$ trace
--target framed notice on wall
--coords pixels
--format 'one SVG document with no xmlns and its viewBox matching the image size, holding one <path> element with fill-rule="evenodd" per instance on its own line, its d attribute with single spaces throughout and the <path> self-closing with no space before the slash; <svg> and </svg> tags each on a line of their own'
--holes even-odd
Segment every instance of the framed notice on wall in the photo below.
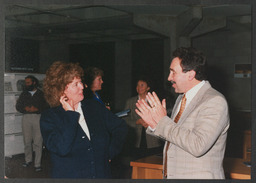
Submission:
<svg viewBox="0 0 256 183">
<path fill-rule="evenodd" d="M 251 78 L 252 69 L 251 65 L 252 66 L 251 64 L 235 64 L 235 70 L 234 77 L 237 78 Z"/>
</svg>

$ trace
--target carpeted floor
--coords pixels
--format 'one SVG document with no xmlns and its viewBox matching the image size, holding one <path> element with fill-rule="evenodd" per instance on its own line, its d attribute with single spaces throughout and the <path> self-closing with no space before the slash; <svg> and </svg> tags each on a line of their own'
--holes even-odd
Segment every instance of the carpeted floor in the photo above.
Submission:
<svg viewBox="0 0 256 183">
<path fill-rule="evenodd" d="M 50 178 L 50 157 L 48 153 L 44 149 L 42 157 L 42 171 L 38 172 L 35 172 L 34 164 L 32 164 L 28 167 L 23 167 L 22 165 L 24 162 L 24 154 L 15 155 L 11 157 L 5 157 L 5 175 L 9 178 Z"/>
<path fill-rule="evenodd" d="M 51 167 L 50 162 L 50 157 L 49 152 L 45 149 L 44 149 L 42 157 L 42 171 L 38 172 L 36 172 L 33 164 L 32 164 L 28 167 L 24 168 L 22 165 L 24 162 L 24 154 L 15 155 L 11 157 L 5 157 L 5 174 L 9 179 L 14 178 L 42 178 L 40 179 L 46 178 L 50 178 L 50 171 Z M 115 179 L 130 179 L 131 177 L 131 167 L 122 165 L 119 160 L 118 158 L 112 161 L 112 178 Z"/>
</svg>

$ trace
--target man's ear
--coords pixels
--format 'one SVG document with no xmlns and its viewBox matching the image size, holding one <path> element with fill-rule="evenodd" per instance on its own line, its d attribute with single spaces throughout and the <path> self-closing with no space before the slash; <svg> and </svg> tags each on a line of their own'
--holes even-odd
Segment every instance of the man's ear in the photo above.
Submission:
<svg viewBox="0 0 256 183">
<path fill-rule="evenodd" d="M 195 78 L 196 72 L 193 70 L 188 71 L 189 73 L 188 72 L 189 76 L 189 80 L 193 80 Z"/>
</svg>

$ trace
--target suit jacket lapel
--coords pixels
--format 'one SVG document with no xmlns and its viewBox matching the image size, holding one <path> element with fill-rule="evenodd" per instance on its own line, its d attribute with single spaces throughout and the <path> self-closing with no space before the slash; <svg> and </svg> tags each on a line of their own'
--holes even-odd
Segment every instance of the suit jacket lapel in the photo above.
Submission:
<svg viewBox="0 0 256 183">
<path fill-rule="evenodd" d="M 181 125 L 190 113 L 194 110 L 196 106 L 200 104 L 200 100 L 202 100 L 202 97 L 207 90 L 212 86 L 210 84 L 207 80 L 206 82 L 200 89 L 186 108 L 178 122 L 179 125 Z"/>
<path fill-rule="evenodd" d="M 209 82 L 207 80 L 206 82 L 194 97 L 185 110 L 181 116 L 177 124 L 180 125 L 182 124 L 187 117 L 194 109 L 200 102 L 201 99 L 204 94 L 211 86 Z M 180 101 L 182 100 L 182 95 L 183 94 L 179 95 L 176 101 L 172 112 L 171 119 L 173 119 L 174 121 L 175 116 L 174 116 L 178 106 L 179 106 Z M 167 141 L 166 141 L 164 149 L 164 153 L 165 152 Z M 169 147 L 173 144 L 171 142 Z"/>
<path fill-rule="evenodd" d="M 177 112 L 177 109 L 181 100 L 182 100 L 182 95 L 183 94 L 179 95 L 176 101 L 172 111 L 171 118 L 172 119 L 174 120 L 175 116 L 174 117 L 176 110 Z"/>
<path fill-rule="evenodd" d="M 88 115 L 87 110 L 87 106 L 82 102 L 81 101 L 81 106 L 85 120 L 85 122 L 88 128 L 90 136 L 91 136 L 92 130 L 93 132 L 93 127 L 90 125 L 93 125 L 89 123 L 90 121 L 90 117 Z M 79 125 L 80 127 L 83 132 L 88 140 L 90 139 L 88 137 L 80 125 L 79 123 Z"/>
<path fill-rule="evenodd" d="M 174 120 L 175 116 L 175 112 L 176 112 L 180 102 L 182 99 L 182 94 L 180 94 L 177 99 L 174 106 L 172 111 L 171 118 L 172 119 Z M 163 152 L 167 151 L 166 150 L 167 142 L 166 140 L 164 147 L 164 151 Z M 171 142 L 169 145 L 169 149 L 172 145 L 172 144 Z M 165 156 L 165 153 L 164 154 Z"/>
</svg>

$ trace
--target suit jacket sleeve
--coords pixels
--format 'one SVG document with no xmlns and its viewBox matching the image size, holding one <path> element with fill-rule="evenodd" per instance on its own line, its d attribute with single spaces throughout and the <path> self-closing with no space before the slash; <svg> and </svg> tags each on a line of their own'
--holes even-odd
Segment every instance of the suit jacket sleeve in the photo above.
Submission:
<svg viewBox="0 0 256 183">
<path fill-rule="evenodd" d="M 182 123 L 183 124 L 176 123 L 170 118 L 166 116 L 161 119 L 157 125 L 155 131 L 149 131 L 147 132 L 152 133 L 160 137 L 181 148 L 185 151 L 197 157 L 201 156 L 207 152 L 212 146 L 216 141 L 220 135 L 226 132 L 229 126 L 228 107 L 226 101 L 223 97 L 219 96 L 215 96 L 204 102 L 200 104 L 200 108 L 196 113 L 194 112 L 187 116 Z M 184 123 L 193 123 L 193 127 L 187 128 Z"/>
<path fill-rule="evenodd" d="M 111 160 L 114 156 L 115 156 L 121 152 L 127 133 L 127 126 L 124 120 L 120 118 L 119 118 L 103 106 L 102 108 L 104 113 L 105 113 L 105 119 L 106 125 L 111 137 L 109 148 L 109 154 Z"/>
<path fill-rule="evenodd" d="M 142 125 L 137 125 L 136 122 L 139 118 L 140 120 L 140 118 L 135 111 L 136 107 L 136 105 L 135 105 L 138 99 L 137 96 L 135 97 L 130 98 L 126 101 L 125 108 L 123 109 L 127 110 L 125 109 L 130 109 L 130 112 L 127 114 L 129 115 L 123 118 L 125 120 L 129 127 L 134 128 L 138 127 L 136 126 L 140 126 Z"/>
<path fill-rule="evenodd" d="M 57 111 L 56 112 L 56 108 L 54 108 L 46 111 L 42 113 L 40 121 L 40 127 L 44 142 L 48 150 L 49 150 L 61 156 L 65 156 L 66 155 L 71 151 L 73 142 L 74 141 L 79 123 L 78 122 L 80 114 L 78 112 L 72 111 L 64 111 L 64 109 Z"/>
<path fill-rule="evenodd" d="M 25 113 L 26 111 L 25 110 L 24 101 L 23 97 L 24 99 L 24 92 L 22 92 L 17 101 L 16 106 L 16 110 L 20 112 L 21 113 Z"/>
<path fill-rule="evenodd" d="M 40 113 L 41 113 L 48 108 L 49 108 L 49 106 L 44 97 L 44 94 L 39 88 L 35 94 L 37 94 L 37 101 L 34 106 L 38 108 L 39 112 Z"/>
</svg>

